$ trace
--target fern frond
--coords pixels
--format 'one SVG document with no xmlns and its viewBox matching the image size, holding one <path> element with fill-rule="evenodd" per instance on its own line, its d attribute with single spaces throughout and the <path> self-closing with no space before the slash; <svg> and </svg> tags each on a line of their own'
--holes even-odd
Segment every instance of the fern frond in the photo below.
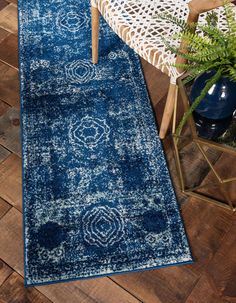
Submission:
<svg viewBox="0 0 236 303">
<path fill-rule="evenodd" d="M 236 69 L 234 67 L 230 66 L 227 68 L 228 74 L 229 72 L 229 77 L 232 81 L 236 82 Z"/>
<path fill-rule="evenodd" d="M 182 29 L 183 30 L 191 31 L 194 26 L 196 26 L 197 25 L 193 23 L 190 27 L 183 19 L 181 19 L 176 17 L 170 14 L 160 13 L 162 14 L 157 14 L 155 17 L 161 20 L 165 20 L 171 22 L 171 23 L 176 25 Z"/>
<path fill-rule="evenodd" d="M 198 27 L 203 33 L 205 35 L 214 43 L 220 43 L 221 45 L 225 45 L 226 41 L 225 40 L 225 34 L 221 30 L 216 27 L 205 25 L 199 25 Z"/>
<path fill-rule="evenodd" d="M 236 26 L 235 13 L 232 4 L 230 4 L 227 0 L 226 3 L 224 6 L 224 7 L 226 18 L 227 23 L 228 27 L 228 34 L 231 35 L 235 36 L 236 34 Z"/>
</svg>

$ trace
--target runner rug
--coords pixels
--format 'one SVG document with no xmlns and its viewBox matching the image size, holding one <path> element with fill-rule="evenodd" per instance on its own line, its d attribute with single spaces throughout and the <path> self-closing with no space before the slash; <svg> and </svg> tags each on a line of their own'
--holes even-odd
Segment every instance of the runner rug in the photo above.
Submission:
<svg viewBox="0 0 236 303">
<path fill-rule="evenodd" d="M 33 285 L 114 274 L 191 262 L 191 255 L 179 211 L 156 126 L 139 61 L 138 56 L 121 41 L 103 21 L 101 25 L 100 60 L 98 65 L 92 65 L 91 58 L 90 6 L 88 0 L 19 0 L 21 94 L 22 135 L 23 157 L 24 246 L 25 258 L 25 285 Z"/>
</svg>

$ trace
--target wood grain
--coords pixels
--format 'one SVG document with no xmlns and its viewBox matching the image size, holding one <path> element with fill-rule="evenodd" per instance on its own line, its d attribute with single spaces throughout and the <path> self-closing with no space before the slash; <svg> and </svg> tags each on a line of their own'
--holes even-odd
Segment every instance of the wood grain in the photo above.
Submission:
<svg viewBox="0 0 236 303">
<path fill-rule="evenodd" d="M 15 69 L 5 64 L 0 62 L 0 73 L 1 77 L 0 86 L 0 99 L 12 106 L 19 108 L 20 103 L 19 100 L 20 100 L 19 95 L 20 94 L 19 83 L 18 71 Z M 0 47 L 4 47 L 4 41 L 0 46 Z"/>
<path fill-rule="evenodd" d="M 0 27 L 1 27 L 7 31 L 12 33 L 15 34 L 16 34 L 18 30 L 17 11 L 17 7 L 16 5 L 11 3 L 3 8 L 0 12 Z"/>
<path fill-rule="evenodd" d="M 227 203 L 227 198 L 229 198 L 235 207 L 236 205 L 236 181 L 231 182 L 220 185 L 218 181 L 217 186 L 209 186 L 209 184 L 216 183 L 217 180 L 213 172 L 210 172 L 207 177 L 202 184 L 207 186 L 198 191 L 211 197 L 215 197 L 217 199 L 226 203 Z M 226 153 L 224 153 L 220 156 L 219 161 L 215 162 L 214 168 L 222 180 L 223 179 L 232 178 L 236 178 L 236 158 Z"/>
<path fill-rule="evenodd" d="M 108 278 L 98 278 L 100 279 L 86 280 L 80 281 L 67 283 L 57 284 L 53 284 L 49 286 L 41 286 L 36 288 L 54 302 L 59 303 L 63 303 L 67 302 L 74 303 L 82 302 L 89 303 L 95 303 L 99 302 L 110 303 L 139 303 L 141 302 L 114 283 Z"/>
<path fill-rule="evenodd" d="M 150 98 L 154 107 L 155 107 L 164 96 L 166 101 L 167 94 L 169 85 L 169 77 L 165 74 L 143 59 L 140 59 L 142 66 L 146 83 Z"/>
<path fill-rule="evenodd" d="M 13 67 L 18 68 L 18 39 L 16 35 L 12 34 L 11 34 L 8 36 L 1 42 L 0 47 L 0 60 L 7 63 L 8 64 Z"/>
<path fill-rule="evenodd" d="M 7 203 L 7 202 L 0 198 L 0 219 L 10 210 L 11 206 L 11 205 Z"/>
<path fill-rule="evenodd" d="M 21 157 L 21 151 L 20 130 L 20 114 L 19 110 L 13 107 L 11 107 L 5 114 L 0 117 L 0 144 L 6 148 L 20 157 Z"/>
<path fill-rule="evenodd" d="M 10 275 L 10 276 L 0 288 L 0 302 L 3 303 L 50 303 L 52 302 L 34 288 L 26 288 L 24 287 L 23 278 L 15 272 Z"/>
<path fill-rule="evenodd" d="M 206 275 L 204 274 L 201 278 L 192 292 L 185 303 L 230 303 L 230 301 L 227 301 L 222 298 L 216 291 L 209 282 L 209 281 Z"/>
<path fill-rule="evenodd" d="M 6 0 L 10 3 L 18 4 L 17 3 L 19 2 L 16 0 Z"/>
<path fill-rule="evenodd" d="M 174 267 L 165 268 L 157 270 L 118 276 L 111 277 L 111 279 L 123 287 L 129 290 L 133 294 L 140 298 L 141 302 L 164 303 L 183 303 L 187 298 L 198 280 L 198 276 L 196 275 L 190 270 L 185 266 L 180 266 Z"/>
<path fill-rule="evenodd" d="M 23 266 L 24 268 L 23 261 L 23 241 L 22 237 L 23 233 L 22 228 L 22 215 L 19 211 L 12 207 L 7 213 L 0 221 L 0 258 L 12 268 L 17 272 L 23 276 L 23 271 L 24 273 Z"/>
<path fill-rule="evenodd" d="M 0 144 L 0 165 L 2 161 L 3 162 L 10 154 L 10 152 L 2 146 Z"/>
<path fill-rule="evenodd" d="M 0 100 L 0 118 L 4 113 L 5 115 L 5 113 L 9 108 L 10 110 L 10 106 L 6 103 L 4 101 Z"/>
<path fill-rule="evenodd" d="M 8 36 L 11 34 L 7 31 L 1 28 L 0 29 L 0 43 Z"/>
<path fill-rule="evenodd" d="M 195 264 L 186 266 L 189 268 L 196 274 L 201 275 L 204 271 L 207 266 L 214 255 L 220 247 L 221 241 L 226 234 L 229 230 L 233 221 L 233 212 L 210 204 L 203 201 L 191 198 L 184 206 L 182 210 L 182 214 L 190 243 L 192 250 L 193 256 L 195 260 Z"/>
<path fill-rule="evenodd" d="M 217 252 L 207 268 L 206 272 L 212 288 L 218 293 L 221 297 L 230 302 L 236 302 L 236 221 L 236 217 L 234 214 L 234 220 L 232 225 L 226 236 L 223 238 L 220 249 Z"/>
<path fill-rule="evenodd" d="M 13 271 L 7 264 L 0 259 L 0 287 L 4 282 L 10 275 Z M 1 293 L 1 289 L 0 291 Z"/>
<path fill-rule="evenodd" d="M 6 7 L 9 3 L 5 0 L 0 0 L 0 10 L 1 10 Z"/>
<path fill-rule="evenodd" d="M 0 164 L 0 196 L 9 203 L 14 206 L 19 210 L 22 210 L 22 191 L 21 186 L 22 188 L 21 173 L 21 159 L 17 156 L 13 154 L 11 154 L 7 159 Z"/>
</svg>

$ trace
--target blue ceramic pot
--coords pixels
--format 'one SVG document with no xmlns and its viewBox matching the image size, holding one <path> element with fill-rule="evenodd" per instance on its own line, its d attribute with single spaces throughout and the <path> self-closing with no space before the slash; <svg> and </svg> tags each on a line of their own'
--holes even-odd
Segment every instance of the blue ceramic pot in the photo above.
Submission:
<svg viewBox="0 0 236 303">
<path fill-rule="evenodd" d="M 218 137 L 223 134 L 228 127 L 231 121 L 234 112 L 236 108 L 236 82 L 231 81 L 227 78 L 222 77 L 218 82 L 211 87 L 206 96 L 201 102 L 195 111 L 194 117 L 199 135 L 205 138 L 210 139 L 214 139 Z M 202 90 L 205 86 L 207 80 L 213 76 L 215 72 L 213 71 L 208 71 L 199 76 L 194 82 L 190 95 L 190 101 L 191 103 L 198 97 Z"/>
</svg>

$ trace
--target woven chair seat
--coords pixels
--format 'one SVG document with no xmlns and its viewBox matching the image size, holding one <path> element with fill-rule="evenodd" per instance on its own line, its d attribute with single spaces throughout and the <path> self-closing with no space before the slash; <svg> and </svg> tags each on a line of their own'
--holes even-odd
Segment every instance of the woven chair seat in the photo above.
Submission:
<svg viewBox="0 0 236 303">
<path fill-rule="evenodd" d="M 179 27 L 165 20 L 161 20 L 156 18 L 157 15 L 163 13 L 168 14 L 186 20 L 189 12 L 187 0 L 92 0 L 92 6 L 97 7 L 104 18 L 113 30 L 115 32 L 133 49 L 143 58 L 156 67 L 170 76 L 174 81 L 180 75 L 172 65 L 175 61 L 175 55 L 170 52 L 163 43 L 163 37 L 173 44 L 174 43 L 178 43 L 178 41 L 173 41 L 172 36 L 180 31 Z M 223 30 L 226 26 L 226 22 L 222 13 L 225 10 L 222 7 L 215 9 L 218 15 L 220 26 Z M 199 21 L 200 23 L 204 21 L 206 14 L 201 14 Z"/>
</svg>

